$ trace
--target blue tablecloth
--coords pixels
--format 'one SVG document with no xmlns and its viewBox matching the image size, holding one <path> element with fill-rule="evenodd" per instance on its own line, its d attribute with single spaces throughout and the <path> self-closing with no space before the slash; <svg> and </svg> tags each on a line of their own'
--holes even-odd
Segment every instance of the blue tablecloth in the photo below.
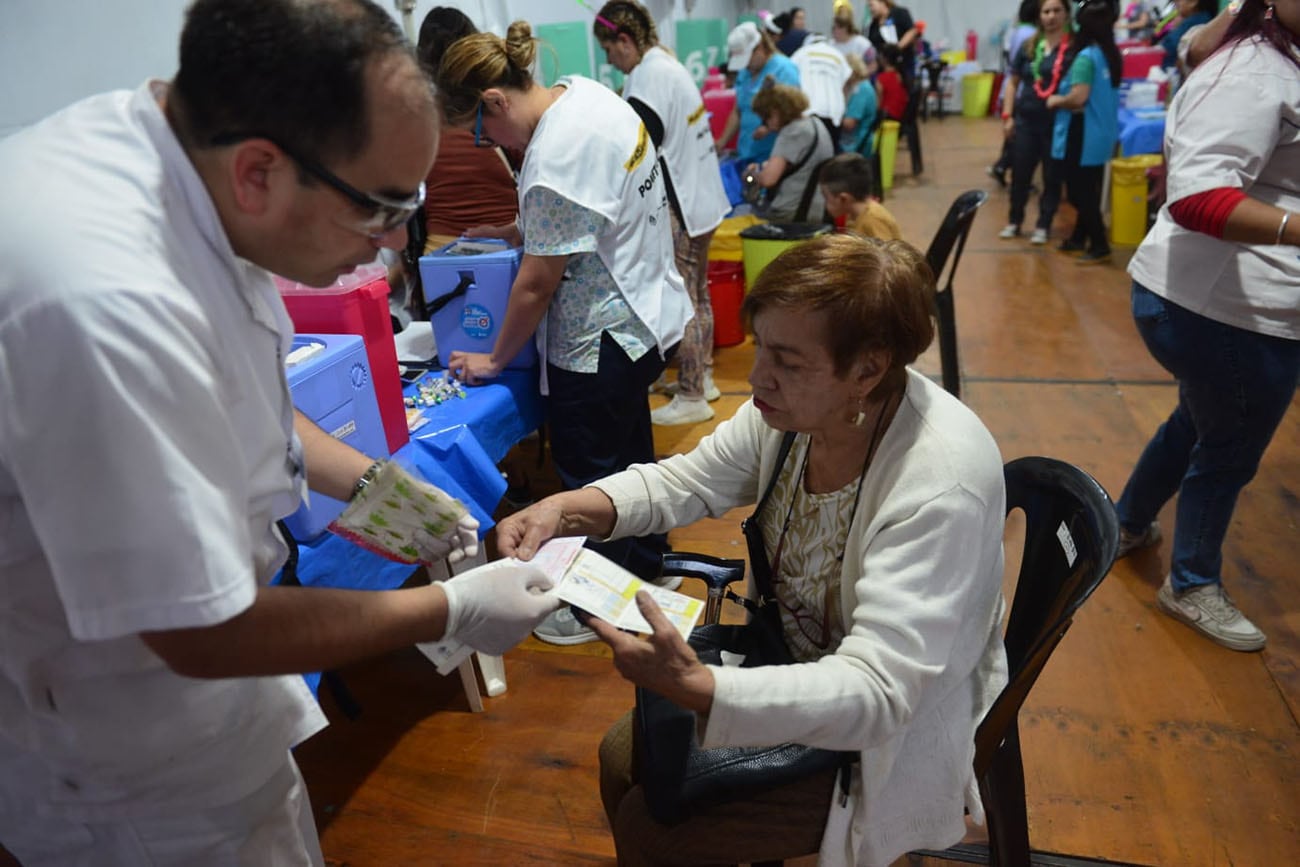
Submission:
<svg viewBox="0 0 1300 867">
<path fill-rule="evenodd" d="M 508 371 L 492 384 L 467 389 L 467 397 L 423 410 L 430 420 L 393 457 L 466 504 L 480 523 L 480 536 L 494 525 L 492 516 L 507 485 L 496 466 L 512 445 L 541 425 L 542 409 L 535 370 Z M 328 532 L 299 546 L 298 580 L 304 585 L 353 589 L 390 589 L 400 586 L 414 570 L 413 565 L 391 562 Z"/>
<path fill-rule="evenodd" d="M 1162 152 L 1165 127 L 1165 111 L 1158 109 L 1132 109 L 1121 108 L 1118 113 L 1119 129 L 1119 140 L 1122 156 Z"/>
<path fill-rule="evenodd" d="M 492 461 L 499 462 L 514 444 L 539 427 L 543 418 L 543 404 L 538 389 L 538 373 L 536 369 L 505 370 L 496 380 L 485 385 L 468 387 L 466 400 L 454 399 L 438 406 L 425 409 L 424 414 L 431 421 L 418 434 L 463 424 L 467 427 Z M 442 371 L 432 371 L 425 376 L 443 376 Z M 416 386 L 408 386 L 407 394 L 413 393 Z"/>
</svg>

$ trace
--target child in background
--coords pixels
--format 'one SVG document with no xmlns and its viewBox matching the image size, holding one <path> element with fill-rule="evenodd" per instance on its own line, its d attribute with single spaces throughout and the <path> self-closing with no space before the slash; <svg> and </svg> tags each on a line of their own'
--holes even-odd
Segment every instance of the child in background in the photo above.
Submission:
<svg viewBox="0 0 1300 867">
<path fill-rule="evenodd" d="M 835 156 L 822 166 L 819 176 L 821 191 L 827 212 L 843 230 L 882 240 L 902 240 L 901 230 L 896 220 L 882 204 L 870 196 L 874 178 L 871 162 L 859 153 L 846 152 Z"/>
<path fill-rule="evenodd" d="M 902 52 L 895 45 L 885 45 L 877 51 L 882 70 L 877 74 L 876 85 L 880 109 L 886 118 L 894 120 L 901 120 L 906 110 L 908 100 L 908 96 L 900 71 Z"/>
</svg>

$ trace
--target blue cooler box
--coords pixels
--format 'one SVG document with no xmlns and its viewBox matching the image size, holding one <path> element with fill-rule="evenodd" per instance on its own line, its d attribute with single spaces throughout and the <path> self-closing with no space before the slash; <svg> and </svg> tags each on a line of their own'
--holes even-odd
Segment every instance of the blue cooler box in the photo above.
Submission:
<svg viewBox="0 0 1300 867">
<path fill-rule="evenodd" d="M 512 248 L 503 241 L 492 239 L 466 239 L 462 238 L 421 257 L 419 265 L 425 300 L 428 306 L 440 363 L 445 367 L 453 351 L 488 353 L 492 351 L 504 320 L 510 291 L 522 259 L 522 248 Z M 528 368 L 538 363 L 535 345 L 531 339 L 509 364 L 508 368 Z"/>
<path fill-rule="evenodd" d="M 297 334 L 293 340 L 293 350 L 285 366 L 294 406 L 332 436 L 375 458 L 389 455 L 364 341 L 361 336 L 348 334 Z M 295 539 L 303 543 L 319 536 L 344 508 L 344 502 L 313 492 L 310 499 L 285 521 Z"/>
</svg>

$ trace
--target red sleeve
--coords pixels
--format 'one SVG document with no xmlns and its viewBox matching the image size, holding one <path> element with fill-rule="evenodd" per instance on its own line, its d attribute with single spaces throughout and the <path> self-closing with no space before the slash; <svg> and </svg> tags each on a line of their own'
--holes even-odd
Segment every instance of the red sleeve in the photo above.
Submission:
<svg viewBox="0 0 1300 867">
<path fill-rule="evenodd" d="M 1186 229 L 1203 233 L 1216 238 L 1222 238 L 1225 226 L 1230 215 L 1246 196 L 1239 188 L 1222 187 L 1191 195 L 1169 205 L 1169 213 L 1177 224 Z"/>
</svg>

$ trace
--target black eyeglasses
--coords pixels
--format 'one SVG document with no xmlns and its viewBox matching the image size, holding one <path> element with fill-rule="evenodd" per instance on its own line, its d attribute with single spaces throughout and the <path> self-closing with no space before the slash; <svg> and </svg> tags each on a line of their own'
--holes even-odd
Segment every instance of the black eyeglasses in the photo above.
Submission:
<svg viewBox="0 0 1300 867">
<path fill-rule="evenodd" d="M 212 139 L 213 145 L 223 146 L 254 138 L 260 138 L 268 140 L 292 159 L 309 175 L 331 187 L 365 212 L 365 216 L 349 222 L 348 226 L 376 240 L 402 227 L 425 201 L 426 191 L 425 183 L 421 182 L 413 196 L 403 200 L 363 192 L 344 181 L 317 161 L 285 145 L 273 137 L 260 132 L 222 133 Z"/>
</svg>

